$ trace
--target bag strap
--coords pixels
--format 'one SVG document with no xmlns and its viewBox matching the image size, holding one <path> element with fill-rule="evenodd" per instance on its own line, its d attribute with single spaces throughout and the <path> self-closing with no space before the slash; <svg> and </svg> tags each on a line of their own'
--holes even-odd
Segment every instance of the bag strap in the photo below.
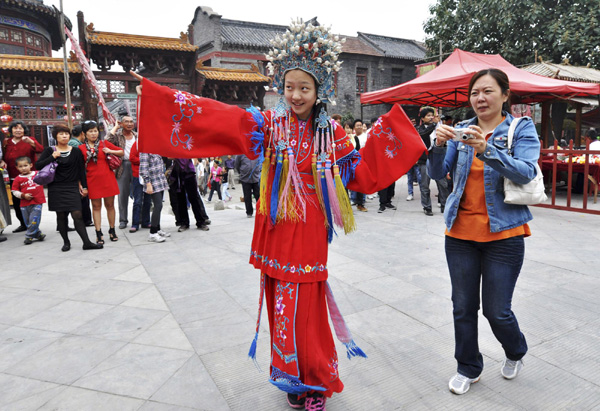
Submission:
<svg viewBox="0 0 600 411">
<path fill-rule="evenodd" d="M 518 124 L 521 119 L 526 118 L 524 117 L 514 117 L 509 127 L 507 139 L 507 143 L 508 151 L 509 155 L 512 155 L 512 146 L 514 133 Z"/>
</svg>

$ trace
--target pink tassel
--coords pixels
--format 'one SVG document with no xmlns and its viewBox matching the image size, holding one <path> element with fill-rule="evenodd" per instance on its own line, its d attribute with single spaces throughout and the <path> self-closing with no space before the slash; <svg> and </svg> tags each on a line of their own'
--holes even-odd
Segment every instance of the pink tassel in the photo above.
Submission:
<svg viewBox="0 0 600 411">
<path fill-rule="evenodd" d="M 344 224 L 341 210 L 340 205 L 338 201 L 334 182 L 333 177 L 331 170 L 331 160 L 326 160 L 325 175 L 327 183 L 327 188 L 329 196 L 330 206 L 333 217 L 334 223 L 339 227 L 344 227 Z"/>
</svg>

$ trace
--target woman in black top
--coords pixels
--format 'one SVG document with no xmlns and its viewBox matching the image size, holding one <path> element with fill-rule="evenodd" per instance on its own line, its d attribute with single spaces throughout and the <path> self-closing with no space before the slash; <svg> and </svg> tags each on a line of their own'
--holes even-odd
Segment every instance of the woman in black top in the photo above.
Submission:
<svg viewBox="0 0 600 411">
<path fill-rule="evenodd" d="M 81 196 L 87 196 L 87 183 L 83 155 L 80 150 L 68 145 L 71 135 L 70 129 L 65 123 L 54 126 L 52 133 L 57 142 L 56 147 L 49 147 L 44 150 L 35 165 L 38 171 L 55 160 L 58 164 L 53 182 L 48 185 L 48 209 L 57 213 L 58 228 L 64 242 L 62 251 L 70 251 L 70 244 L 68 237 L 67 222 L 68 214 L 71 213 L 76 230 L 83 242 L 83 250 L 104 248 L 90 241 L 83 220 L 81 208 Z"/>
</svg>

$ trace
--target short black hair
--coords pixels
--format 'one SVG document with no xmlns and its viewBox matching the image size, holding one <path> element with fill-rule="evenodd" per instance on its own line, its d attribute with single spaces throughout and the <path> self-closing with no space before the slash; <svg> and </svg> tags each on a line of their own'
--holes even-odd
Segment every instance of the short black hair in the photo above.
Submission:
<svg viewBox="0 0 600 411">
<path fill-rule="evenodd" d="M 354 120 L 352 129 L 353 128 L 357 127 L 356 126 L 356 124 L 360 122 L 362 126 L 363 121 L 360 119 L 356 119 L 357 120 Z"/>
<path fill-rule="evenodd" d="M 56 140 L 58 133 L 62 132 L 66 132 L 70 134 L 68 135 L 71 135 L 71 131 L 67 124 L 65 123 L 60 123 L 53 126 L 52 133 L 52 135 Z"/>
<path fill-rule="evenodd" d="M 372 126 L 378 119 L 378 117 L 375 117 L 370 120 Z"/>
<path fill-rule="evenodd" d="M 75 124 L 71 132 L 73 137 L 79 137 L 79 136 L 82 132 L 82 125 L 80 124 L 76 125 Z"/>
<path fill-rule="evenodd" d="M 20 125 L 23 127 L 24 131 L 24 135 L 30 134 L 28 128 L 24 122 L 20 120 L 15 120 L 11 122 L 8 127 L 8 133 L 11 138 L 13 136 L 12 131 L 12 130 L 15 126 Z"/>
<path fill-rule="evenodd" d="M 15 159 L 15 165 L 19 165 L 17 164 L 21 161 L 26 161 L 30 164 L 32 164 L 32 161 L 30 157 L 26 156 L 21 156 Z"/>
<path fill-rule="evenodd" d="M 435 114 L 435 112 L 433 108 L 429 107 L 424 107 L 420 110 L 419 115 L 419 117 L 422 118 L 426 117 L 429 113 L 434 114 Z"/>
<path fill-rule="evenodd" d="M 90 130 L 94 128 L 98 128 L 98 124 L 96 121 L 92 120 L 87 120 L 82 123 L 82 132 L 85 133 Z"/>
</svg>

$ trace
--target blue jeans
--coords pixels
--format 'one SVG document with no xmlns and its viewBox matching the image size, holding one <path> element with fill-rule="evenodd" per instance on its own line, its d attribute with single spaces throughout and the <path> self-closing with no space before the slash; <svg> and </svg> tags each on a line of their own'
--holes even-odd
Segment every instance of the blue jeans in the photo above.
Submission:
<svg viewBox="0 0 600 411">
<path fill-rule="evenodd" d="M 41 233 L 40 228 L 40 224 L 42 213 L 42 204 L 32 204 L 25 207 L 20 207 L 21 212 L 25 223 L 27 228 L 25 235 L 26 238 L 38 238 Z"/>
<path fill-rule="evenodd" d="M 419 168 L 417 164 L 414 165 L 409 169 L 407 173 L 408 191 L 409 194 L 412 195 L 414 194 L 413 186 L 413 182 L 416 181 L 420 184 L 421 178 L 421 174 Z"/>
<path fill-rule="evenodd" d="M 138 177 L 132 177 L 131 190 L 133 197 L 132 224 L 131 226 L 135 228 L 139 228 L 140 223 L 140 219 L 142 215 L 143 191 L 143 187 L 140 182 Z"/>
<path fill-rule="evenodd" d="M 363 205 L 364 207 L 366 196 L 365 194 L 353 191 L 352 194 L 352 201 L 357 205 Z"/>
<path fill-rule="evenodd" d="M 452 286 L 452 293 L 455 339 L 455 357 L 458 363 L 457 371 L 466 377 L 477 378 L 483 370 L 483 359 L 478 346 L 478 312 L 480 305 L 480 290 L 483 314 L 487 319 L 496 338 L 502 345 L 507 358 L 513 360 L 519 360 L 528 352 L 525 338 L 521 332 L 516 318 L 511 309 L 511 303 L 514 290 L 524 259 L 524 238 L 520 236 L 489 242 L 479 242 L 462 240 L 446 236 L 445 248 Z"/>
</svg>

